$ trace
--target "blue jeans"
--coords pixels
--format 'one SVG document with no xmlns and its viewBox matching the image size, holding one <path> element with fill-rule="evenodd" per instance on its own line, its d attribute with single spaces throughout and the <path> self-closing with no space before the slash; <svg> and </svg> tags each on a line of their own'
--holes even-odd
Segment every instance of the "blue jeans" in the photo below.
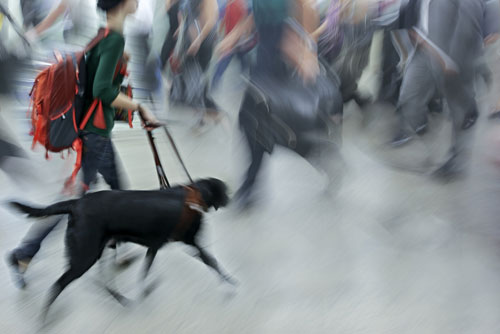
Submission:
<svg viewBox="0 0 500 334">
<path fill-rule="evenodd" d="M 95 181 L 98 173 L 100 173 L 104 178 L 107 184 L 114 190 L 119 190 L 121 187 L 116 166 L 114 147 L 110 138 L 101 136 L 97 134 L 89 132 L 83 132 L 82 136 L 83 144 L 82 167 L 84 185 L 89 186 Z"/>
<path fill-rule="evenodd" d="M 120 190 L 120 182 L 117 171 L 114 150 L 111 139 L 89 132 L 83 132 L 82 136 L 83 144 L 82 168 L 84 184 L 88 186 L 95 181 L 98 171 L 113 190 Z M 64 220 L 64 215 L 51 217 L 39 222 L 34 223 L 18 247 L 12 251 L 18 260 L 29 260 L 35 256 L 39 250 L 43 241 L 47 236 L 60 222 Z"/>
</svg>

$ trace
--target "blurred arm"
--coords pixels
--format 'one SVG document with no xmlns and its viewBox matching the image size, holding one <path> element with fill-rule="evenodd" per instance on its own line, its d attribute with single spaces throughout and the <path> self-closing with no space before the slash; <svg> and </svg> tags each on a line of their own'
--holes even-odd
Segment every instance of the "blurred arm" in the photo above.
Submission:
<svg viewBox="0 0 500 334">
<path fill-rule="evenodd" d="M 328 19 L 325 19 L 323 23 L 311 34 L 311 38 L 316 42 L 317 42 L 318 38 L 325 32 L 328 25 Z"/>
<path fill-rule="evenodd" d="M 34 30 L 38 36 L 39 35 L 52 26 L 57 19 L 63 14 L 64 14 L 68 7 L 68 5 L 67 0 L 61 0 L 59 4 L 52 10 L 44 20 L 37 25 L 34 29 Z"/>
<path fill-rule="evenodd" d="M 205 39 L 216 25 L 218 17 L 218 5 L 216 0 L 204 0 L 202 3 L 201 15 L 204 25 L 201 30 L 200 35 L 197 37 L 202 41 L 206 40 Z"/>
<path fill-rule="evenodd" d="M 245 19 L 240 21 L 226 37 L 222 40 L 217 48 L 217 52 L 222 56 L 224 56 L 229 53 L 239 40 L 243 36 L 251 32 L 254 28 L 254 21 L 253 14 L 251 14 Z"/>
<path fill-rule="evenodd" d="M 315 0 L 297 0 L 298 5 L 297 10 L 298 8 L 297 14 L 298 20 L 307 33 L 311 34 L 318 28 L 319 22 L 319 16 L 315 8 Z"/>
<path fill-rule="evenodd" d="M 483 34 L 485 38 L 485 44 L 487 45 L 493 43 L 500 38 L 500 34 L 499 36 L 500 30 L 500 0 L 486 0 L 485 4 L 483 28 Z"/>
</svg>

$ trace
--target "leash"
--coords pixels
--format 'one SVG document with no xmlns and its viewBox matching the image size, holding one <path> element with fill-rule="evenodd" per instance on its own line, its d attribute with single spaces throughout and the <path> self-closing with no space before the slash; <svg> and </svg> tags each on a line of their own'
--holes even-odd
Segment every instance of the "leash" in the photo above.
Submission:
<svg viewBox="0 0 500 334">
<path fill-rule="evenodd" d="M 167 136 L 176 155 L 189 180 L 192 185 L 194 182 L 190 174 L 187 169 L 183 160 L 180 155 L 179 151 L 167 127 L 164 124 L 163 128 Z"/>
<path fill-rule="evenodd" d="M 167 178 L 161 163 L 152 132 L 153 131 L 146 131 L 147 133 L 149 143 L 152 149 L 160 185 L 161 189 L 171 188 Z M 191 184 L 195 183 L 194 182 L 181 156 L 177 146 L 170 132 L 167 127 L 164 125 L 162 126 L 173 149 L 175 154 L 188 178 Z M 141 119 L 144 124 L 148 124 L 140 113 L 139 113 Z"/>
<path fill-rule="evenodd" d="M 208 210 L 207 206 L 203 199 L 199 190 L 194 186 L 194 182 L 186 167 L 175 142 L 170 132 L 167 127 L 164 125 L 162 126 L 175 153 L 191 184 L 190 186 L 185 186 L 186 196 L 180 218 L 179 223 L 174 228 L 172 235 L 172 239 L 178 241 L 182 241 L 185 235 L 191 227 L 195 217 L 202 214 Z M 147 131 L 148 140 L 152 150 L 154 158 L 161 189 L 166 189 L 171 187 L 166 176 L 160 160 L 157 148 L 152 134 L 152 130 Z M 139 114 L 142 121 L 146 125 L 148 124 L 140 112 Z"/>
<path fill-rule="evenodd" d="M 153 135 L 152 136 L 152 131 L 146 131 L 149 143 L 153 153 L 156 169 L 161 189 L 165 189 L 170 188 L 170 184 L 168 180 L 160 159 Z M 144 118 L 140 112 L 139 111 L 139 115 L 141 119 L 144 124 L 148 124 Z"/>
</svg>

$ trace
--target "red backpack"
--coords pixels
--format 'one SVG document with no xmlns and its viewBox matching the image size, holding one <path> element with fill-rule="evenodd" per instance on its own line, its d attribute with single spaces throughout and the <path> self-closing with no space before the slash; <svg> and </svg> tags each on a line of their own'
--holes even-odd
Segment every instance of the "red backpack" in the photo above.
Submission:
<svg viewBox="0 0 500 334">
<path fill-rule="evenodd" d="M 37 75 L 30 94 L 31 98 L 30 110 L 32 123 L 33 149 L 38 142 L 46 148 L 46 158 L 50 157 L 47 152 L 60 152 L 71 149 L 77 152 L 77 157 L 73 173 L 66 183 L 66 187 L 72 185 L 81 166 L 82 148 L 82 142 L 79 136 L 80 131 L 84 128 L 91 115 L 97 112 L 93 122 L 99 124 L 104 122 L 100 100 L 95 100 L 89 110 L 84 111 L 85 99 L 88 95 L 85 91 L 87 80 L 85 54 L 93 48 L 110 33 L 108 28 L 101 28 L 97 35 L 86 47 L 83 51 L 62 55 L 56 53 L 57 62 L 45 69 Z M 120 62 L 115 72 L 115 76 L 119 73 L 126 74 L 126 63 Z M 129 121 L 133 112 L 128 111 Z"/>
</svg>

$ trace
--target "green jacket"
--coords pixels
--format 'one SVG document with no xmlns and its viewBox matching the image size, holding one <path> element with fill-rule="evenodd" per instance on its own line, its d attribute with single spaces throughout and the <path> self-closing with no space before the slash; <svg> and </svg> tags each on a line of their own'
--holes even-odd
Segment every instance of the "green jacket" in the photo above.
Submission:
<svg viewBox="0 0 500 334">
<path fill-rule="evenodd" d="M 111 104 L 119 94 L 121 84 L 123 80 L 124 76 L 119 73 L 115 76 L 116 69 L 123 56 L 125 42 L 124 38 L 120 33 L 110 30 L 108 35 L 103 39 L 91 50 L 86 55 L 87 78 L 86 91 L 92 93 L 86 101 L 84 110 L 88 110 L 94 99 L 98 99 L 102 102 L 102 106 L 105 123 L 105 129 L 100 128 L 94 123 L 97 113 L 96 109 L 84 129 L 87 131 L 95 133 L 108 138 L 114 125 L 115 109 Z"/>
</svg>

